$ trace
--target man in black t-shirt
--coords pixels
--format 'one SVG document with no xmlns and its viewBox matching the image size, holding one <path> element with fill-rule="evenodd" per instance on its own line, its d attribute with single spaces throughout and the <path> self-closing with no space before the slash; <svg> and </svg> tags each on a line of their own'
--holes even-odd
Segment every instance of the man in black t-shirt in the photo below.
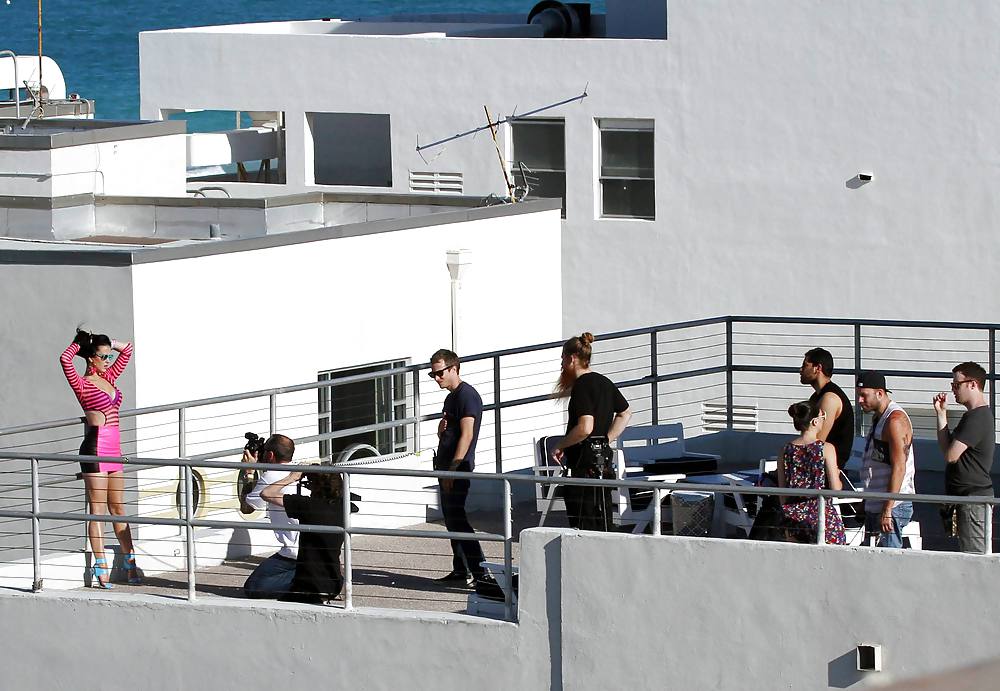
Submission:
<svg viewBox="0 0 1000 691">
<path fill-rule="evenodd" d="M 986 371 L 975 362 L 966 362 L 954 367 L 951 390 L 955 400 L 967 410 L 953 432 L 949 430 L 947 416 L 947 393 L 939 393 L 932 399 L 937 419 L 937 434 L 939 445 L 947 463 L 945 476 L 946 493 L 950 495 L 993 497 L 994 491 L 991 474 L 995 447 L 995 432 L 993 415 L 985 400 L 984 391 Z M 962 552 L 982 553 L 986 551 L 986 519 L 983 506 L 962 504 L 957 508 L 959 545 Z"/>
<path fill-rule="evenodd" d="M 841 388 L 831 380 L 834 369 L 834 361 L 831 353 L 823 348 L 814 348 L 806 352 L 800 370 L 800 383 L 810 385 L 814 390 L 809 402 L 818 402 L 820 408 L 826 415 L 822 426 L 817 436 L 819 440 L 826 441 L 833 445 L 836 451 L 838 468 L 843 469 L 849 459 L 854 440 L 854 413 L 851 400 Z"/>
<path fill-rule="evenodd" d="M 432 355 L 430 376 L 441 388 L 449 391 L 443 406 L 443 415 L 438 428 L 439 443 L 434 464 L 435 469 L 471 473 L 475 466 L 475 453 L 483 410 L 482 400 L 477 391 L 460 377 L 460 362 L 456 353 L 442 348 Z M 485 559 L 478 540 L 452 540 L 453 564 L 452 571 L 437 580 L 458 585 L 472 585 L 474 580 L 484 580 L 484 570 L 481 564 Z M 441 492 L 441 507 L 448 532 L 474 532 L 466 513 L 465 505 L 471 484 L 469 480 L 440 479 L 439 483 Z"/>
<path fill-rule="evenodd" d="M 578 337 L 571 338 L 564 344 L 562 358 L 562 371 L 557 389 L 557 396 L 569 395 L 567 432 L 552 455 L 553 459 L 569 468 L 571 475 L 577 477 L 614 479 L 610 445 L 622 434 L 631 416 L 628 403 L 614 384 L 605 376 L 590 370 L 592 334 L 585 333 Z M 570 526 L 581 529 L 609 531 L 613 528 L 613 510 L 610 490 L 565 486 L 564 494 Z"/>
<path fill-rule="evenodd" d="M 278 600 L 317 604 L 322 604 L 337 597 L 340 593 L 344 583 L 340 565 L 340 555 L 344 541 L 343 533 L 302 532 L 299 539 L 295 570 L 289 590 L 279 596 Z M 283 508 L 287 515 L 306 525 L 343 526 L 342 480 L 339 475 L 328 473 L 306 473 L 303 483 L 310 491 L 310 495 L 284 494 L 285 487 L 300 480 L 303 474 L 299 471 L 265 488 L 260 495 L 264 501 Z"/>
</svg>

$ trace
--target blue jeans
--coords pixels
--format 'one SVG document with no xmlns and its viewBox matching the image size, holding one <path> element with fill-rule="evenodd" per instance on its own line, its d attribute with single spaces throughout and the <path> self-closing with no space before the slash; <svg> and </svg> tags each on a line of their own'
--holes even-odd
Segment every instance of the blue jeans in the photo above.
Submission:
<svg viewBox="0 0 1000 691">
<path fill-rule="evenodd" d="M 902 547 L 902 529 L 910 522 L 913 512 L 912 502 L 897 502 L 892 508 L 893 526 L 893 532 L 883 532 L 881 526 L 881 512 L 875 513 L 866 512 L 865 519 L 865 527 L 866 535 L 878 535 L 874 546 L 898 549 Z"/>
<path fill-rule="evenodd" d="M 250 575 L 244 585 L 245 594 L 249 598 L 276 598 L 281 594 L 289 592 L 296 566 L 297 561 L 274 554 L 263 561 Z"/>
</svg>

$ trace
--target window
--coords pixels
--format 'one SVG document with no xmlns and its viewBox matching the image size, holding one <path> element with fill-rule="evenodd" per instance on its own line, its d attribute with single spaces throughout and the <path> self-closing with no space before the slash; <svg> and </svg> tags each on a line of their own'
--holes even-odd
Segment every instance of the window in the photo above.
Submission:
<svg viewBox="0 0 1000 691">
<path fill-rule="evenodd" d="M 342 113 L 308 113 L 307 120 L 313 143 L 314 181 L 316 185 L 332 185 L 392 187 L 390 116 L 386 114 Z"/>
<path fill-rule="evenodd" d="M 408 408 L 407 381 L 404 373 L 357 382 L 338 384 L 318 389 L 319 433 L 326 434 L 335 431 L 383 423 L 406 418 Z M 408 451 L 408 429 L 404 424 L 388 429 L 382 429 L 326 440 L 320 441 L 320 457 L 336 459 L 339 453 L 352 444 L 367 444 L 377 449 L 380 455 Z M 387 369 L 407 366 L 408 362 L 403 360 L 372 364 L 356 368 L 319 372 L 318 381 L 329 381 L 344 377 L 382 371 Z"/>
<path fill-rule="evenodd" d="M 529 190 L 528 198 L 559 198 L 563 199 L 562 216 L 566 216 L 565 127 L 563 119 L 524 119 L 511 122 L 512 150 L 512 158 L 510 168 L 514 184 L 520 186 L 524 181 L 519 167 L 520 163 L 531 172 L 526 173 Z"/>
<path fill-rule="evenodd" d="M 601 216 L 611 218 L 633 218 L 654 220 L 655 216 L 654 163 L 654 130 L 652 121 L 636 120 L 599 120 L 601 162 L 600 169 L 600 192 Z"/>
<path fill-rule="evenodd" d="M 198 190 L 200 185 L 218 182 L 239 182 L 281 184 L 285 182 L 284 112 L 278 111 L 237 111 L 203 110 L 182 111 L 166 109 L 161 112 L 168 120 L 184 120 L 189 135 L 187 179 L 189 183 L 189 191 Z"/>
</svg>

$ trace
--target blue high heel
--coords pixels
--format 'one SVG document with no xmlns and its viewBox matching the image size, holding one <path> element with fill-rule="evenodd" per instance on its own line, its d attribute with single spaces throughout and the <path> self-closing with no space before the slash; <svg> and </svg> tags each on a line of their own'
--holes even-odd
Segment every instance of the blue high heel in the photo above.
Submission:
<svg viewBox="0 0 1000 691">
<path fill-rule="evenodd" d="M 106 558 L 96 558 L 92 568 L 94 579 L 93 587 L 108 590 L 114 587 L 110 580 L 111 571 L 107 564 Z"/>
<path fill-rule="evenodd" d="M 142 583 L 142 578 L 138 570 L 134 552 L 129 553 L 124 555 L 124 567 L 126 571 L 128 579 L 128 583 L 134 585 Z"/>
</svg>

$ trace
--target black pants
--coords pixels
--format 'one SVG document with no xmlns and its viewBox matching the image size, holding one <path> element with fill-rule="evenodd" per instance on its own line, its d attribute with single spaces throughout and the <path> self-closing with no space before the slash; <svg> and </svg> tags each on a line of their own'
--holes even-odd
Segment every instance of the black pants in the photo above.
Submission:
<svg viewBox="0 0 1000 691">
<path fill-rule="evenodd" d="M 612 490 L 608 488 L 569 486 L 564 486 L 564 496 L 570 528 L 598 531 L 614 531 L 613 517 Z M 610 470 L 600 471 L 595 467 L 584 469 L 578 466 L 570 471 L 571 477 L 614 479 L 614 474 Z"/>
<path fill-rule="evenodd" d="M 465 505 L 471 484 L 469 480 L 454 480 L 449 492 L 441 484 L 441 506 L 447 531 L 474 533 L 466 513 Z M 477 578 L 483 575 L 484 570 L 480 563 L 486 560 L 478 540 L 450 540 L 453 554 L 453 570 L 462 573 L 470 573 Z M 464 463 L 459 466 L 458 471 L 470 471 L 468 464 Z"/>
</svg>

